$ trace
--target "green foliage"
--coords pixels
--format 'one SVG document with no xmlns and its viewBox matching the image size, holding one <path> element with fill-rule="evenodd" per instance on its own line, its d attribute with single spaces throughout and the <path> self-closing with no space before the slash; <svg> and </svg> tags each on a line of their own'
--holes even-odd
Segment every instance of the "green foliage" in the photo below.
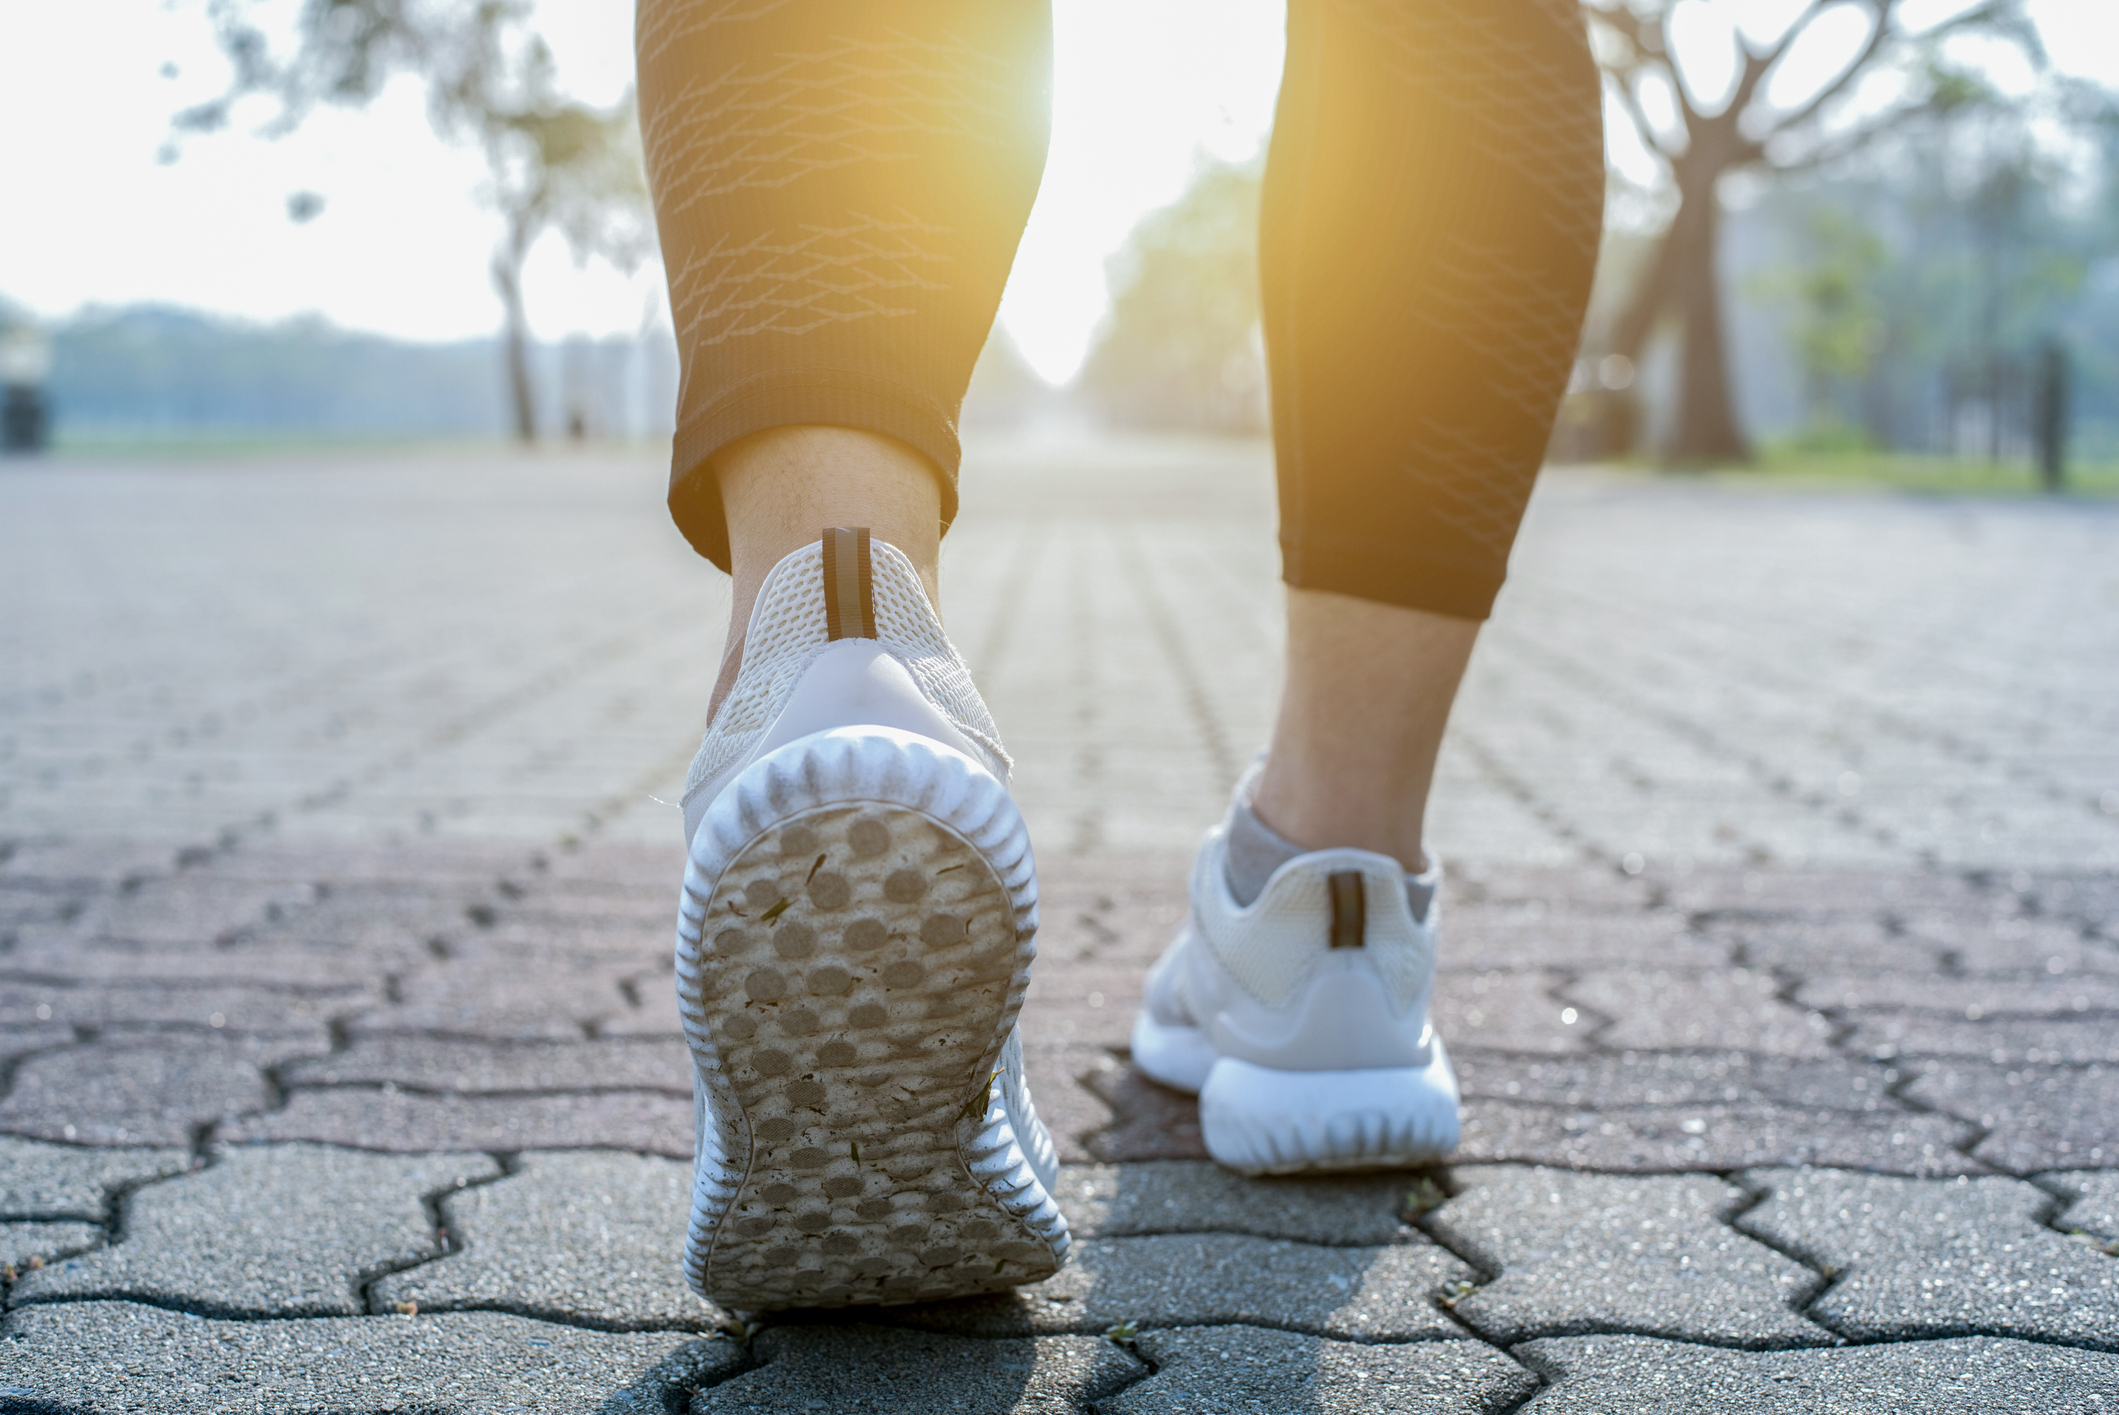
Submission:
<svg viewBox="0 0 2119 1415">
<path fill-rule="evenodd" d="M 1886 263 L 1886 248 L 1876 233 L 1836 209 L 1824 208 L 1815 215 L 1811 230 L 1818 257 L 1800 276 L 1800 293 L 1805 314 L 1798 337 L 1798 349 L 1806 371 L 1821 381 L 1835 379 L 1858 380 L 1867 373 L 1882 341 L 1882 312 L 1874 288 L 1875 277 Z"/>
<path fill-rule="evenodd" d="M 1449 1194 L 1430 1176 L 1421 1176 L 1405 1195 L 1401 1210 L 1402 1215 L 1407 1221 L 1416 1222 L 1430 1212 L 1440 1208 L 1448 1202 Z"/>
<path fill-rule="evenodd" d="M 1179 200 L 1144 217 L 1106 267 L 1113 305 L 1080 378 L 1081 387 L 1110 419 L 1126 425 L 1232 433 L 1255 433 L 1266 426 L 1267 407 L 1260 311 L 1257 235 L 1260 188 L 1260 166 L 1214 162 L 1204 166 Z"/>
<path fill-rule="evenodd" d="M 1862 383 L 1888 339 L 1879 279 L 1890 259 L 1887 245 L 1875 230 L 1838 205 L 1821 205 L 1809 211 L 1804 257 L 1800 262 L 1768 271 L 1751 282 L 1750 295 L 1761 303 L 1786 305 L 1792 308 L 1791 337 L 1803 373 L 1813 435 L 1836 447 L 1866 442 L 1864 435 L 1842 420 L 1836 399 L 1841 389 Z"/>
</svg>

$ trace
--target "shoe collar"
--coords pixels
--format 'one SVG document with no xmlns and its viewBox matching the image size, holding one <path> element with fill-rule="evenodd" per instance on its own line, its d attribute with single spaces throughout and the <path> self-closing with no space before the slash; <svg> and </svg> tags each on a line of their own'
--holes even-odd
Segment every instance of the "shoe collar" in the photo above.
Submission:
<svg viewBox="0 0 2119 1415">
<path fill-rule="evenodd" d="M 1426 851 L 1426 870 L 1410 878 L 1396 857 L 1354 847 L 1332 847 L 1295 856 L 1276 867 L 1250 905 L 1238 903 L 1228 883 L 1226 864 L 1226 825 L 1216 825 L 1197 858 L 1192 886 L 1194 900 L 1211 900 L 1217 914 L 1245 922 L 1270 910 L 1278 894 L 1297 887 L 1299 877 L 1355 871 L 1363 876 L 1369 898 L 1385 900 L 1385 913 L 1403 909 L 1414 927 L 1425 927 L 1433 920 L 1442 872 L 1441 859 L 1432 849 Z M 1424 891 L 1428 902 L 1424 915 L 1413 917 L 1407 887 L 1409 877 L 1413 886 Z"/>
</svg>

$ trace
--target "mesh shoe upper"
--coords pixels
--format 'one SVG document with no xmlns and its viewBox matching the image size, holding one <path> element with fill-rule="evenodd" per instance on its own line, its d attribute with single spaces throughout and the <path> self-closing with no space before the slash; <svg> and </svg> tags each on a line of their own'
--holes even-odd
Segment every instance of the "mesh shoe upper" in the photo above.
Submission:
<svg viewBox="0 0 2119 1415">
<path fill-rule="evenodd" d="M 683 798 L 688 808 L 702 788 L 751 756 L 814 661 L 831 646 L 823 569 L 822 541 L 787 555 L 767 576 L 749 620 L 738 679 L 709 727 L 687 775 Z M 983 765 L 1005 784 L 1012 768 L 989 712 L 927 598 L 915 568 L 904 554 L 881 540 L 872 542 L 872 588 L 875 641 L 910 674 L 921 694 L 984 755 Z"/>
<path fill-rule="evenodd" d="M 1414 919 L 1397 861 L 1368 851 L 1334 850 L 1303 855 L 1276 870 L 1258 899 L 1247 907 L 1238 904 L 1227 883 L 1219 831 L 1200 850 L 1191 882 L 1192 930 L 1244 990 L 1267 1007 L 1285 1006 L 1318 963 L 1332 953 L 1330 879 L 1335 874 L 1358 873 L 1362 879 L 1365 919 L 1360 953 L 1385 985 L 1393 1008 L 1403 1010 L 1426 990 L 1433 975 L 1438 900 L 1430 903 L 1426 918 Z M 1431 865 L 1429 875 L 1439 879 L 1439 865 Z"/>
</svg>

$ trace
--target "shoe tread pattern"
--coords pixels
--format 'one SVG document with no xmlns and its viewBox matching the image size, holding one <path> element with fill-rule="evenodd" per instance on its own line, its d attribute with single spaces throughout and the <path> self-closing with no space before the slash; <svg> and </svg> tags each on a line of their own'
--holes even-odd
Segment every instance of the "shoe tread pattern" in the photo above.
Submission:
<svg viewBox="0 0 2119 1415">
<path fill-rule="evenodd" d="M 1061 1260 L 1048 1236 L 969 1168 L 1006 1120 L 994 1098 L 999 1042 L 1020 1001 L 1031 945 L 1020 932 L 1010 889 L 977 848 L 951 827 L 916 809 L 872 801 L 821 806 L 787 817 L 737 853 L 714 887 L 701 922 L 701 951 L 693 996 L 748 1134 L 748 1162 L 709 1239 L 703 1287 L 715 1301 L 741 1310 L 919 1301 L 998 1290 L 1050 1276 Z"/>
</svg>

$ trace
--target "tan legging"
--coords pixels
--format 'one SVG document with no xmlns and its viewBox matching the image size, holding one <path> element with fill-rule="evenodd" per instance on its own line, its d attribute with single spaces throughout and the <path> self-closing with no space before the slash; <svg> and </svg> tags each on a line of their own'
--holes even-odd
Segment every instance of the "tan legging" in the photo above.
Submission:
<svg viewBox="0 0 2119 1415">
<path fill-rule="evenodd" d="M 1271 374 L 1286 581 L 1476 620 L 1489 613 L 1576 349 L 1599 235 L 1603 196 L 1600 90 L 1576 0 L 1290 0 L 1287 61 L 1265 182 L 1261 235 L 1264 322 Z M 826 424 L 873 430 L 919 449 L 941 474 L 945 523 L 955 514 L 959 405 L 990 326 L 1042 172 L 1049 122 L 1050 16 L 1043 0 L 638 0 L 641 122 L 683 367 L 669 506 L 693 546 L 726 569 L 727 531 L 708 459 L 733 440 L 775 425 Z"/>
</svg>

